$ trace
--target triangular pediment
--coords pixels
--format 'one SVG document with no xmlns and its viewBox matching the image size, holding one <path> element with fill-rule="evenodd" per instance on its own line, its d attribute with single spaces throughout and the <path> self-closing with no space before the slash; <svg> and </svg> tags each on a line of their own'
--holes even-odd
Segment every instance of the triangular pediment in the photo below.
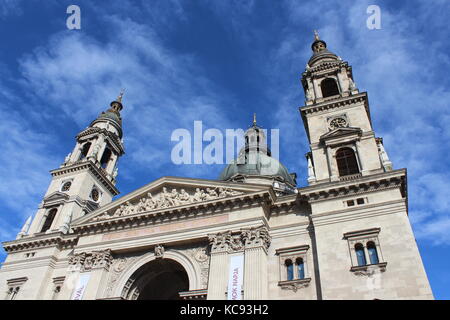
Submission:
<svg viewBox="0 0 450 320">
<path fill-rule="evenodd" d="M 57 191 L 52 193 L 51 194 L 44 198 L 44 203 L 68 199 L 69 197 L 68 195 L 62 192 Z"/>
<path fill-rule="evenodd" d="M 352 135 L 352 134 L 356 135 L 360 135 L 362 132 L 360 128 L 346 127 L 341 127 L 343 128 L 338 128 L 331 131 L 325 134 L 320 137 L 321 140 L 326 140 L 331 138 L 335 138 L 343 136 Z"/>
<path fill-rule="evenodd" d="M 271 187 L 265 186 L 212 180 L 194 179 L 171 177 L 163 177 L 124 196 L 104 206 L 81 218 L 74 221 L 72 225 L 78 225 L 93 222 L 98 222 L 118 218 L 137 215 L 154 211 L 168 210 L 173 208 L 194 206 L 200 203 L 205 204 L 228 198 L 238 197 L 247 194 L 265 191 L 269 191 Z"/>
</svg>

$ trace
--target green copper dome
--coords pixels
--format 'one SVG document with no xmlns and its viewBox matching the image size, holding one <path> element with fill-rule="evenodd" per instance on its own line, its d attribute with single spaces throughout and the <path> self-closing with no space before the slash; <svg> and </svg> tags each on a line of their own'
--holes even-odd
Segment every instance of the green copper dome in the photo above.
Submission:
<svg viewBox="0 0 450 320">
<path fill-rule="evenodd" d="M 288 172 L 285 166 L 281 164 L 278 160 L 262 153 L 255 154 L 253 163 L 236 163 L 239 162 L 235 160 L 231 163 L 224 169 L 220 175 L 219 179 L 224 181 L 229 180 L 238 175 L 242 175 L 247 176 L 249 175 L 277 177 L 294 186 L 296 185 L 292 177 Z"/>
</svg>

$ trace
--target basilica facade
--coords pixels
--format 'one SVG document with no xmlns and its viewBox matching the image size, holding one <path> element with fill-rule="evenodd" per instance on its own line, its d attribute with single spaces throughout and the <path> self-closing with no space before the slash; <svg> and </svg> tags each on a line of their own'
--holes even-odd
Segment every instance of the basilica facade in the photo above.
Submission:
<svg viewBox="0 0 450 320">
<path fill-rule="evenodd" d="M 374 134 L 367 94 L 359 91 L 353 79 L 351 65 L 327 49 L 326 43 L 316 34 L 312 47 L 312 53 L 301 79 L 306 101 L 299 109 L 310 146 L 304 160 L 308 165 L 307 187 L 297 187 L 297 177 L 272 156 L 263 129 L 254 121 L 245 134 L 245 143 L 236 160 L 227 165 L 217 180 L 208 180 L 165 176 L 113 201 L 119 192 L 116 186 L 118 160 L 124 153 L 121 111 L 123 107 L 121 95 L 84 130 L 77 135 L 75 147 L 59 168 L 51 171 L 52 181 L 34 217 L 27 220 L 15 240 L 3 242 L 7 257 L 0 270 L 0 293 L 3 299 L 89 300 L 100 299 L 222 299 L 235 300 L 246 299 L 434 299 L 408 217 L 407 169 L 394 169 L 380 138 Z"/>
</svg>

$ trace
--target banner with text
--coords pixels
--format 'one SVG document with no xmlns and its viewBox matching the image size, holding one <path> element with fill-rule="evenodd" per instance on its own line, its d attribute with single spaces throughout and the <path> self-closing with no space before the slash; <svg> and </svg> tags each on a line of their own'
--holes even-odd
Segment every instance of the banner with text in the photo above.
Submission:
<svg viewBox="0 0 450 320">
<path fill-rule="evenodd" d="M 228 293 L 227 300 L 242 300 L 242 288 L 243 284 L 244 264 L 244 254 L 234 255 L 230 256 L 229 278 L 228 285 Z"/>
<path fill-rule="evenodd" d="M 88 274 L 81 274 L 79 278 L 76 286 L 72 296 L 71 300 L 82 300 L 83 295 L 87 286 L 88 282 L 90 278 L 90 273 L 86 273 Z"/>
</svg>

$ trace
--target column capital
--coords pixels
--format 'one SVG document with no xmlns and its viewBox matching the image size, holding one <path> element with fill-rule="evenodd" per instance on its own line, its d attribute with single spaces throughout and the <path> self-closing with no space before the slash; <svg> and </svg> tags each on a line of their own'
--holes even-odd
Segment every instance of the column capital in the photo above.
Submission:
<svg viewBox="0 0 450 320">
<path fill-rule="evenodd" d="M 234 234 L 230 231 L 220 232 L 216 234 L 212 234 L 208 235 L 211 247 L 211 253 L 229 252 L 230 253 L 238 251 L 244 251 L 244 242 L 242 238 L 242 234 L 241 232 Z"/>
<path fill-rule="evenodd" d="M 244 240 L 246 250 L 248 248 L 262 247 L 267 251 L 269 247 L 271 242 L 271 238 L 269 234 L 268 230 L 265 226 L 261 226 L 259 227 L 254 227 L 247 229 L 242 229 L 242 237 Z"/>
<path fill-rule="evenodd" d="M 73 270 L 78 270 L 81 272 L 89 271 L 93 269 L 99 269 L 103 268 L 108 270 L 111 263 L 113 259 L 112 254 L 110 249 L 105 249 L 107 250 L 95 251 L 88 253 L 84 252 L 78 253 L 73 256 L 69 258 L 69 268 Z"/>
</svg>

